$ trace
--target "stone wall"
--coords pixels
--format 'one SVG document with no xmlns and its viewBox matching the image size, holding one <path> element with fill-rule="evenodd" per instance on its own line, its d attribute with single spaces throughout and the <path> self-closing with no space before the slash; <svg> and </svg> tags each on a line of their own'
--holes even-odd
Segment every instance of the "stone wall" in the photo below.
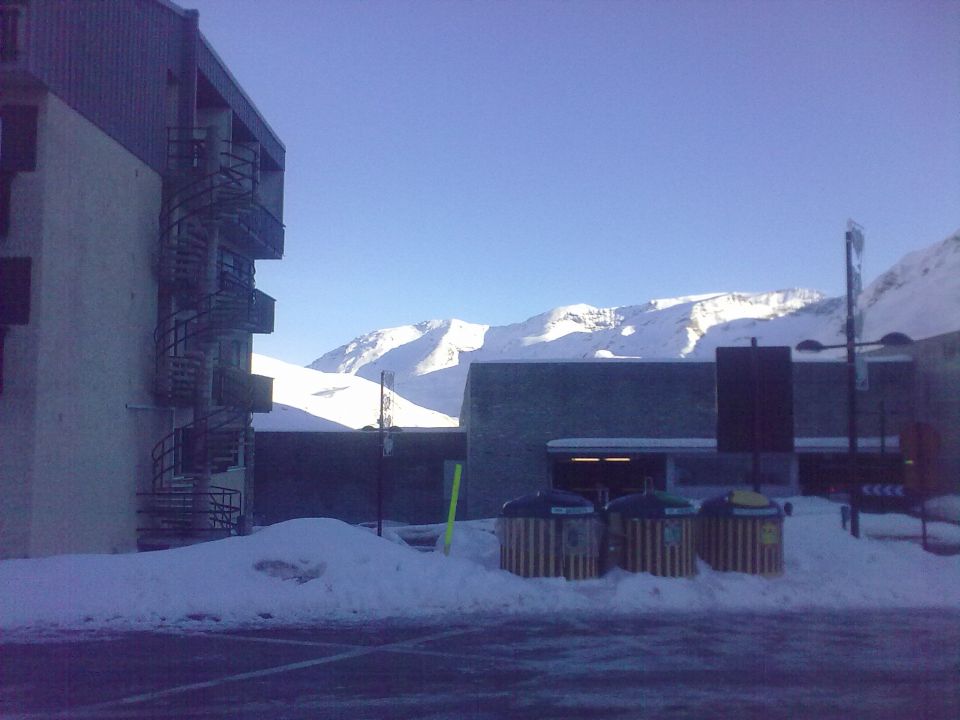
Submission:
<svg viewBox="0 0 960 720">
<path fill-rule="evenodd" d="M 464 425 L 468 435 L 466 489 L 467 511 L 470 517 L 495 516 L 504 501 L 549 486 L 551 467 L 545 444 L 559 438 L 714 438 L 716 434 L 716 370 L 713 362 L 683 361 L 586 361 L 582 362 L 507 362 L 475 363 L 470 370 L 465 396 Z M 810 437 L 847 437 L 846 370 L 843 362 L 794 362 L 794 413 L 796 435 Z M 862 435 L 878 436 L 880 402 L 883 398 L 887 414 L 887 435 L 894 435 L 914 413 L 912 396 L 913 364 L 909 360 L 869 362 L 869 389 L 858 392 Z"/>
<path fill-rule="evenodd" d="M 341 432 L 256 432 L 255 497 L 254 522 L 268 524 L 301 517 L 332 517 L 353 523 L 375 521 L 377 516 L 377 482 L 379 455 L 379 439 L 376 431 L 349 431 Z M 439 523 L 446 519 L 448 504 L 444 490 L 445 461 L 462 461 L 465 456 L 465 436 L 457 430 L 408 430 L 393 433 L 393 456 L 384 459 L 383 507 L 385 519 L 415 524 Z"/>
</svg>

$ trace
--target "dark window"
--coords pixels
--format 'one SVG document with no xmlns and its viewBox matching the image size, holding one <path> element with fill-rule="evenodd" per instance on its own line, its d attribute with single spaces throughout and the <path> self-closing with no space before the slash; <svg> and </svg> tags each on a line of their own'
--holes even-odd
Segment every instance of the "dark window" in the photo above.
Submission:
<svg viewBox="0 0 960 720">
<path fill-rule="evenodd" d="M 228 290 L 241 289 L 252 289 L 254 285 L 254 266 L 252 262 L 242 256 L 221 247 L 218 251 L 218 267 L 221 289 Z"/>
<path fill-rule="evenodd" d="M 11 202 L 11 185 L 14 175 L 18 172 L 36 170 L 37 122 L 37 110 L 36 106 L 16 105 L 4 105 L 0 110 L 0 237 L 6 237 L 9 231 Z"/>
<path fill-rule="evenodd" d="M 24 105 L 4 105 L 0 110 L 0 171 L 8 173 L 15 172 L 32 171 L 36 169 L 37 121 L 38 112 L 36 106 Z"/>
<path fill-rule="evenodd" d="M 3 391 L 3 382 L 4 362 L 3 358 L 4 348 L 4 342 L 7 329 L 5 326 L 0 325 L 0 395 Z"/>
<path fill-rule="evenodd" d="M 675 455 L 674 461 L 675 485 L 682 487 L 709 486 L 739 487 L 749 486 L 751 482 L 751 455 L 743 453 L 730 454 L 720 453 L 697 455 Z M 760 466 L 761 484 L 788 486 L 791 481 L 791 469 L 792 455 L 784 453 L 765 453 L 760 455 Z"/>
<path fill-rule="evenodd" d="M 0 238 L 7 237 L 9 231 L 11 199 L 11 185 L 14 174 L 0 171 Z"/>
<path fill-rule="evenodd" d="M 0 6 L 0 62 L 14 62 L 18 59 L 19 53 L 18 38 L 20 15 L 20 8 L 8 6 Z"/>
<path fill-rule="evenodd" d="M 0 259 L 0 325 L 22 325 L 29 323 L 30 309 L 31 271 L 31 258 L 17 257 L 5 257 Z"/>
</svg>

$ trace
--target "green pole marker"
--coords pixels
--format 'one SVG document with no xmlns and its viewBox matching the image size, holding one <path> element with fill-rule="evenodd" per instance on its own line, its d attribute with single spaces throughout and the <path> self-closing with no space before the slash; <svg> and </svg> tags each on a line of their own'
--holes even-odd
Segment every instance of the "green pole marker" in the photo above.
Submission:
<svg viewBox="0 0 960 720">
<path fill-rule="evenodd" d="M 452 540 L 453 530 L 462 471 L 462 465 L 458 462 L 454 467 L 454 472 L 453 483 L 444 544 L 444 554 L 449 555 Z"/>
</svg>

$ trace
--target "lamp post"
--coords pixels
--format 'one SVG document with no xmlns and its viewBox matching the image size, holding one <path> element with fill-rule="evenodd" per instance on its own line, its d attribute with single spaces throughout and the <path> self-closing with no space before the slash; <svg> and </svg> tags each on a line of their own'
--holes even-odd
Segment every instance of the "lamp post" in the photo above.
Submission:
<svg viewBox="0 0 960 720">
<path fill-rule="evenodd" d="M 802 352 L 819 352 L 824 350 L 846 348 L 846 369 L 848 432 L 847 475 L 850 494 L 851 518 L 851 533 L 855 538 L 860 538 L 859 517 L 862 498 L 862 488 L 857 477 L 857 451 L 856 382 L 856 348 L 866 346 L 903 346 L 912 344 L 913 340 L 903 333 L 896 332 L 888 333 L 876 341 L 855 342 L 852 317 L 848 317 L 847 328 L 847 342 L 843 344 L 826 345 L 814 340 L 804 340 L 796 346 L 796 350 Z"/>
<path fill-rule="evenodd" d="M 393 438 L 388 434 L 392 429 L 392 415 L 394 376 L 393 371 L 381 371 L 380 388 L 380 412 L 378 422 L 379 448 L 378 455 L 376 500 L 377 504 L 377 533 L 378 537 L 382 536 L 383 526 L 383 489 L 385 469 L 385 458 L 392 454 Z"/>
</svg>

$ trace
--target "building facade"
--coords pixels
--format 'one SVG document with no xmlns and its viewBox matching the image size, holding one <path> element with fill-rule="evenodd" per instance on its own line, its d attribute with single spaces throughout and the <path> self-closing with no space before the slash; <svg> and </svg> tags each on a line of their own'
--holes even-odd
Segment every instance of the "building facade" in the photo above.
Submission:
<svg viewBox="0 0 960 720">
<path fill-rule="evenodd" d="M 718 452 L 717 370 L 714 362 L 688 361 L 600 360 L 596 361 L 490 362 L 471 365 L 460 419 L 468 444 L 464 495 L 469 518 L 496 516 L 504 501 L 551 486 L 576 491 L 601 504 L 616 497 L 648 488 L 667 490 L 690 498 L 706 498 L 737 487 L 751 487 L 753 479 L 752 453 Z M 760 489 L 768 495 L 783 497 L 811 491 L 826 491 L 846 478 L 847 447 L 846 372 L 843 362 L 796 362 L 792 364 L 793 452 L 762 453 L 758 459 Z M 873 482 L 901 483 L 900 428 L 917 417 L 915 362 L 910 356 L 877 358 L 866 363 L 867 383 L 858 393 L 860 476 Z"/>
<path fill-rule="evenodd" d="M 410 429 L 390 434 L 387 456 L 381 456 L 379 433 L 367 431 L 301 432 L 257 432 L 256 505 L 256 523 L 269 524 L 302 517 L 332 517 L 351 523 L 374 522 L 379 508 L 385 520 L 411 524 L 431 524 L 447 516 L 452 487 L 453 466 L 465 457 L 465 435 L 456 428 L 443 429 Z"/>
<path fill-rule="evenodd" d="M 186 542 L 236 531 L 252 489 L 253 439 L 249 413 L 270 410 L 271 380 L 250 375 L 251 334 L 272 331 L 274 300 L 254 287 L 255 261 L 282 257 L 284 147 L 198 30 L 198 14 L 162 0 L 27 0 L 0 3 L 0 491 L 0 557 L 27 557 L 69 552 L 121 552 Z"/>
<path fill-rule="evenodd" d="M 265 432 L 256 475 L 259 521 L 267 524 L 298 517 L 325 516 L 356 523 L 376 518 L 378 475 L 383 483 L 383 517 L 419 525 L 444 521 L 450 501 L 452 465 L 462 461 L 464 471 L 456 517 L 472 519 L 496 516 L 506 501 L 552 487 L 578 492 L 599 504 L 650 487 L 701 499 L 754 485 L 753 454 L 719 450 L 718 364 L 704 361 L 593 360 L 589 361 L 502 361 L 471 364 L 458 428 L 399 432 L 391 456 L 380 461 L 376 432 Z M 929 495 L 960 492 L 960 331 L 862 355 L 857 390 L 857 476 L 862 484 L 908 488 L 908 497 L 864 496 L 865 509 L 899 509 L 915 500 L 920 489 Z M 849 475 L 847 364 L 832 359 L 788 363 L 791 450 L 759 453 L 756 478 L 763 493 L 774 497 L 845 492 Z M 917 487 L 917 457 L 902 441 L 918 424 L 931 429 L 936 441 L 930 446 L 927 486 Z"/>
</svg>

